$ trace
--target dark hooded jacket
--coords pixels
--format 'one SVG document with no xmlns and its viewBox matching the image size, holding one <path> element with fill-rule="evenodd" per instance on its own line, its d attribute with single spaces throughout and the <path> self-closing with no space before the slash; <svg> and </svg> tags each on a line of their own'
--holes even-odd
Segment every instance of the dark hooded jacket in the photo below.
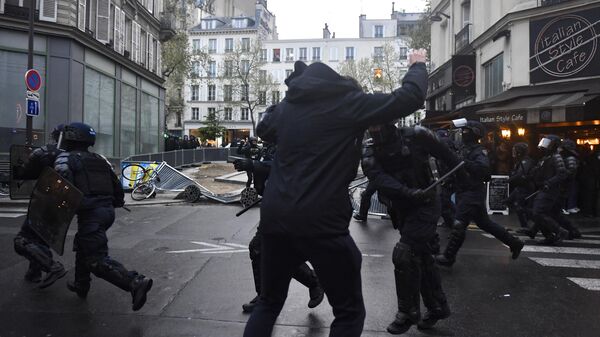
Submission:
<svg viewBox="0 0 600 337">
<path fill-rule="evenodd" d="M 263 140 L 277 144 L 277 151 L 261 206 L 261 232 L 272 234 L 283 234 L 301 237 L 321 237 L 349 234 L 348 228 L 352 210 L 348 192 L 348 185 L 356 175 L 361 153 L 361 138 L 367 126 L 385 123 L 408 115 L 423 106 L 427 85 L 427 73 L 424 63 L 412 65 L 404 77 L 402 87 L 390 94 L 366 94 L 350 80 L 342 77 L 323 63 L 313 63 L 298 76 L 289 82 L 287 96 L 272 112 L 266 113 L 257 128 L 257 133 Z"/>
</svg>

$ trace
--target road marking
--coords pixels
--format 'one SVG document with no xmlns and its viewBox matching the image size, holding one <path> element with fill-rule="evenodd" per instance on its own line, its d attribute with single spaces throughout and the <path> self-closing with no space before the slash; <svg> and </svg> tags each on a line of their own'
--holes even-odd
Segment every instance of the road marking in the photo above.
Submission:
<svg viewBox="0 0 600 337">
<path fill-rule="evenodd" d="M 26 213 L 0 213 L 0 218 L 14 218 L 26 215 Z"/>
<path fill-rule="evenodd" d="M 532 246 L 528 245 L 523 248 L 522 252 L 548 253 L 569 254 L 592 255 L 600 255 L 600 249 L 592 248 L 561 247 L 539 246 Z"/>
<path fill-rule="evenodd" d="M 589 235 L 585 234 L 581 236 L 584 239 L 600 239 L 600 235 Z M 529 238 L 530 237 L 526 235 L 521 233 L 513 233 L 513 235 L 521 237 L 525 237 Z M 543 240 L 544 236 L 541 234 L 537 234 L 536 237 L 537 238 L 542 238 Z M 597 241 L 600 243 L 600 240 Z"/>
<path fill-rule="evenodd" d="M 574 268 L 599 269 L 600 269 L 600 260 L 589 260 L 567 259 L 541 258 L 535 257 L 530 257 L 528 258 L 543 266 L 551 267 Z"/>
<path fill-rule="evenodd" d="M 563 243 L 568 244 L 595 244 L 600 245 L 600 240 L 594 240 L 577 239 L 573 240 L 564 240 Z M 483 237 L 495 239 L 495 237 L 491 234 L 486 233 L 481 235 L 485 236 Z M 526 241 L 531 241 L 533 240 L 527 237 Z M 540 239 L 543 238 L 542 236 Z"/>
<path fill-rule="evenodd" d="M 566 278 L 583 288 L 589 290 L 596 291 L 600 291 L 600 279 L 582 278 L 568 277 Z"/>
<path fill-rule="evenodd" d="M 232 243 L 225 243 L 221 245 L 204 242 L 190 241 L 190 243 L 203 246 L 212 247 L 210 248 L 193 249 L 185 250 L 167 251 L 166 253 L 174 254 L 189 253 L 195 253 L 218 254 L 239 253 L 248 251 L 248 247 L 243 245 Z M 245 248 L 243 249 L 235 249 L 237 248 Z"/>
<path fill-rule="evenodd" d="M 382 254 L 364 254 L 363 252 L 362 256 L 365 257 L 375 257 L 379 258 L 380 257 L 384 257 L 384 255 Z"/>
</svg>

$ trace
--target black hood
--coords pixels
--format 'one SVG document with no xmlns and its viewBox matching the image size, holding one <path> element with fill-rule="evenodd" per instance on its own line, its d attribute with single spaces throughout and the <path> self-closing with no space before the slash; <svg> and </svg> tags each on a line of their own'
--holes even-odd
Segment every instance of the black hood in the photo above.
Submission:
<svg viewBox="0 0 600 337">
<path fill-rule="evenodd" d="M 352 81 L 341 76 L 327 65 L 318 62 L 310 65 L 304 70 L 300 76 L 294 78 L 288 82 L 288 87 L 287 100 L 291 102 L 300 102 L 309 100 L 311 101 L 317 98 L 340 95 L 352 91 L 360 90 L 356 86 Z"/>
<path fill-rule="evenodd" d="M 289 86 L 290 82 L 301 75 L 307 67 L 307 66 L 304 62 L 300 61 L 296 61 L 294 64 L 294 70 L 284 81 L 285 84 Z"/>
</svg>

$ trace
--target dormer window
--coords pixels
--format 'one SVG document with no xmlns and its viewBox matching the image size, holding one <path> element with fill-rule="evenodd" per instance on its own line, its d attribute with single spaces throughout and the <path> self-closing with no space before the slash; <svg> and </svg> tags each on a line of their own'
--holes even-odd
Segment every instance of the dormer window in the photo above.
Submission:
<svg viewBox="0 0 600 337">
<path fill-rule="evenodd" d="M 245 18 L 237 18 L 239 19 L 234 19 L 232 20 L 232 24 L 233 28 L 247 28 L 248 26 L 248 20 Z"/>
<path fill-rule="evenodd" d="M 217 20 L 212 19 L 202 20 L 202 29 L 216 29 L 217 25 Z"/>
</svg>

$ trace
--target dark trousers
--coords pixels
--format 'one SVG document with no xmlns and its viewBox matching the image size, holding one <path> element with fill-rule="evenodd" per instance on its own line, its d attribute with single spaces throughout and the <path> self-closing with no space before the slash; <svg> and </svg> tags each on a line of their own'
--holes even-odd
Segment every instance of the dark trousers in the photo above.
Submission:
<svg viewBox="0 0 600 337">
<path fill-rule="evenodd" d="M 26 218 L 20 230 L 14 239 L 15 243 L 15 251 L 29 260 L 30 264 L 29 268 L 33 270 L 39 270 L 48 269 L 53 260 L 53 255 L 49 247 L 39 236 L 39 235 L 28 226 L 29 220 Z M 27 244 L 34 245 L 40 254 L 28 254 L 22 251 L 18 248 Z"/>
<path fill-rule="evenodd" d="M 465 198 L 459 194 L 457 197 L 457 210 L 456 219 L 464 225 L 464 230 L 466 230 L 466 226 L 472 221 L 481 229 L 488 233 L 492 234 L 494 237 L 510 247 L 514 241 L 514 238 L 505 228 L 494 222 L 490 219 L 484 203 L 483 204 L 484 197 L 482 196 L 481 200 L 473 200 L 469 197 Z"/>
<path fill-rule="evenodd" d="M 532 190 L 516 187 L 510 195 L 507 201 L 509 205 L 514 210 L 517 215 L 521 228 L 528 228 L 528 222 L 532 217 L 529 201 L 524 199 L 534 192 Z"/>
<path fill-rule="evenodd" d="M 376 191 L 376 189 L 373 183 L 369 182 L 367 185 L 366 189 L 361 193 L 361 199 L 359 211 L 358 213 L 360 217 L 365 218 L 367 217 L 369 209 L 371 206 L 371 199 L 373 195 Z"/>
<path fill-rule="evenodd" d="M 365 309 L 363 300 L 360 274 L 362 257 L 352 238 L 348 235 L 325 238 L 298 238 L 282 235 L 262 234 L 261 263 L 261 296 L 248 321 L 244 333 L 244 337 L 264 337 L 271 336 L 273 326 L 286 300 L 289 284 L 294 272 L 302 262 L 308 261 L 312 264 L 330 303 L 332 305 L 335 318 L 331 325 L 329 337 L 353 337 L 361 335 L 365 317 Z"/>
<path fill-rule="evenodd" d="M 441 199 L 441 215 L 444 221 L 444 226 L 451 228 L 454 223 L 456 210 L 455 206 L 451 199 L 451 196 L 453 192 L 452 189 L 445 186 L 442 186 L 440 195 Z"/>
</svg>

